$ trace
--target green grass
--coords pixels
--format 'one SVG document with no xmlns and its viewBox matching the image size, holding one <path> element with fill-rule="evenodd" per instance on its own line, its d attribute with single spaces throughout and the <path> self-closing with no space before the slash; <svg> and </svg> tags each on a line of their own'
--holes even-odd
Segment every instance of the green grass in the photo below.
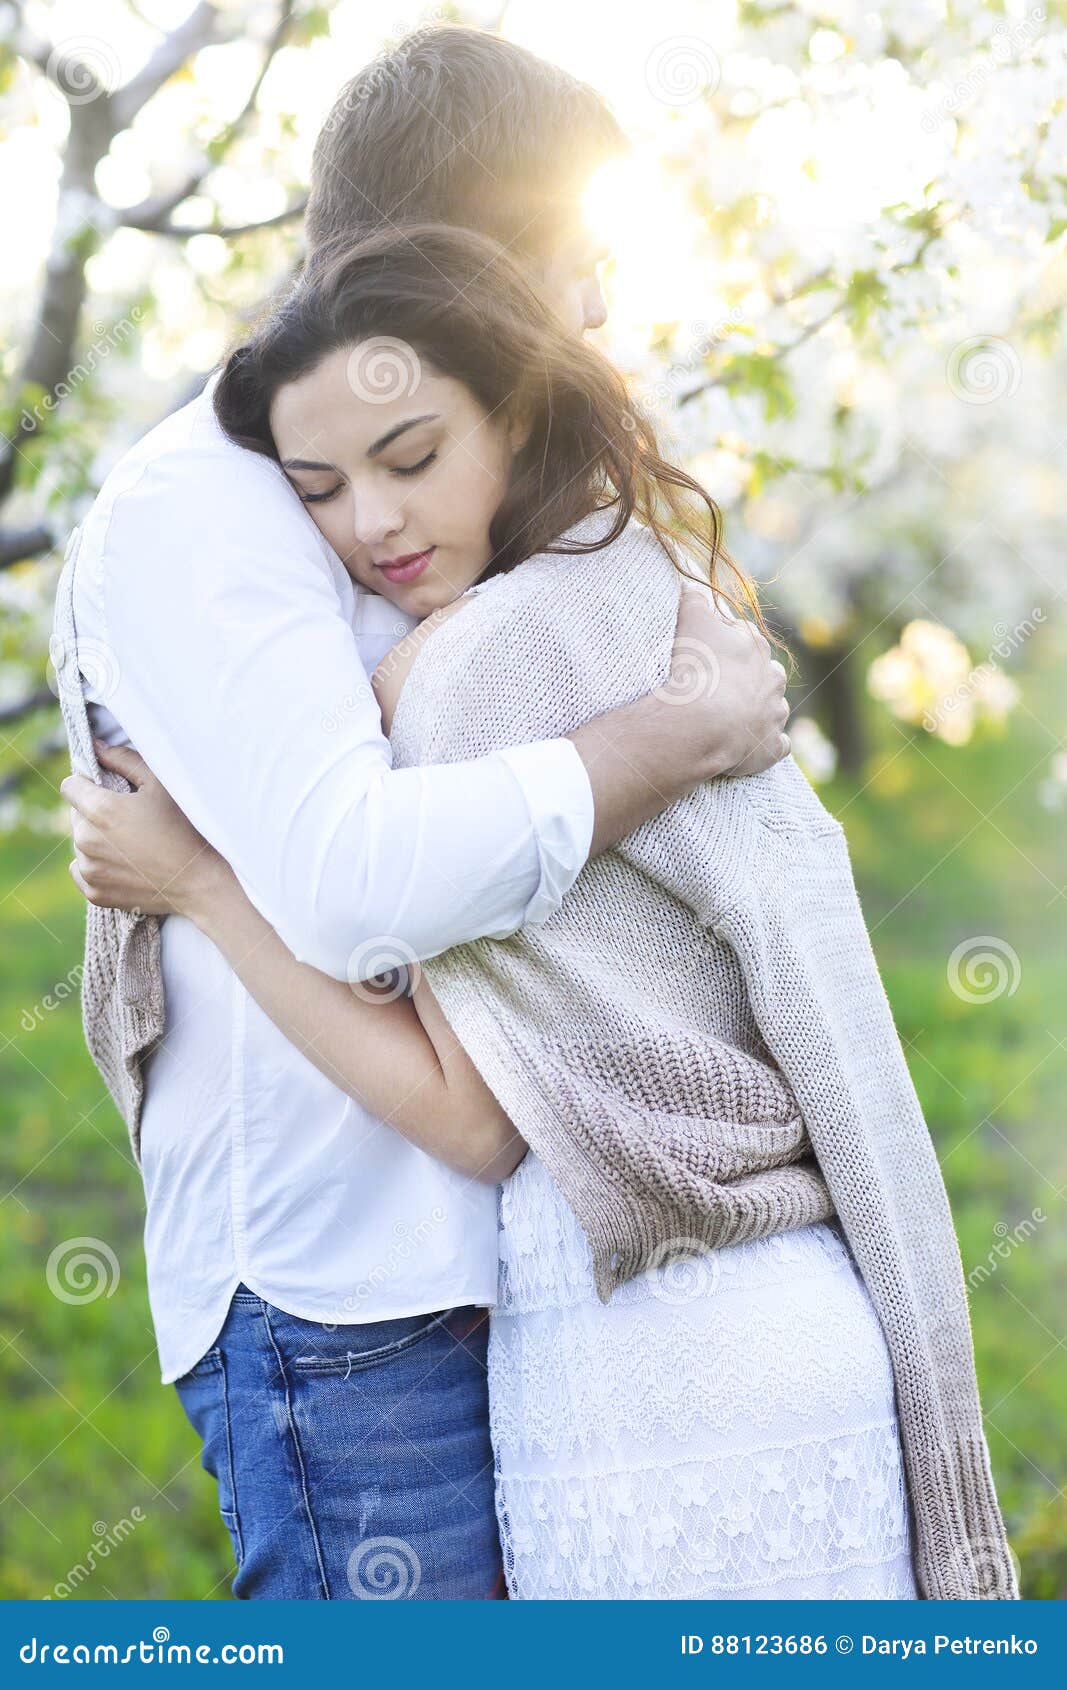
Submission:
<svg viewBox="0 0 1067 1690">
<path fill-rule="evenodd" d="M 1067 1595 L 1067 1516 L 1061 1406 L 1067 1398 L 1067 1367 L 1062 1288 L 1067 1278 L 1067 1236 L 1063 1227 L 1067 1164 L 1063 1117 L 1067 1070 L 1063 1007 L 1067 997 L 1062 815 L 1042 807 L 1037 794 L 1066 732 L 1061 652 L 1048 652 L 1024 681 L 1024 702 L 1003 738 L 989 738 L 955 750 L 880 722 L 881 747 L 857 782 L 838 782 L 824 797 L 846 826 L 868 925 L 949 1190 L 970 1298 L 977 1364 L 993 1468 L 1012 1542 L 1022 1561 L 1024 1595 L 1052 1599 Z M 1006 958 L 1005 989 L 969 1003 L 948 982 L 949 959 L 956 947 L 982 935 L 995 938 Z"/>
<path fill-rule="evenodd" d="M 881 715 L 871 718 L 880 743 L 860 782 L 837 782 L 826 794 L 848 829 L 868 923 L 952 1198 L 965 1272 L 971 1273 L 1035 1210 L 1047 1217 L 972 1290 L 972 1318 L 994 1471 L 1029 1596 L 1067 1595 L 1067 1531 L 1061 1426 L 1067 1383 L 1061 1297 L 1067 1254 L 1062 1220 L 1067 1154 L 1061 1122 L 1066 1067 L 1061 1008 L 1066 998 L 1059 843 L 1064 819 L 1041 809 L 1036 794 L 1063 723 L 1051 656 L 1024 680 L 1025 702 L 1004 738 L 954 750 L 901 735 Z M 98 1545 L 110 1551 L 73 1591 L 79 1596 L 227 1598 L 231 1556 L 195 1440 L 172 1390 L 160 1388 L 144 1282 L 141 1190 L 124 1131 L 83 1048 L 76 996 L 34 1015 L 80 957 L 83 911 L 67 875 L 68 845 L 23 834 L 0 841 L 0 897 L 5 935 L 0 965 L 0 1046 L 4 1223 L 0 1230 L 0 1297 L 3 1307 L 3 1511 L 5 1552 L 0 1596 L 45 1597 Z M 121 1268 L 112 1294 L 81 1305 L 59 1301 L 46 1287 L 46 1265 L 52 1247 L 77 1236 L 102 1240 Z M 1018 988 L 986 1002 L 965 1003 L 949 987 L 945 969 L 954 946 L 983 933 L 1010 944 L 1020 961 Z M 112 1547 L 108 1539 L 124 1519 L 136 1528 Z"/>
<path fill-rule="evenodd" d="M 4 939 L 0 971 L 0 1098 L 3 1211 L 0 1227 L 0 1382 L 6 1427 L 0 1462 L 4 1555 L 0 1571 L 0 1597 L 9 1598 L 72 1594 L 83 1598 L 132 1597 L 227 1598 L 232 1571 L 228 1542 L 215 1510 L 213 1482 L 199 1468 L 199 1446 L 172 1389 L 161 1387 L 146 1292 L 142 1249 L 143 1196 L 122 1123 L 84 1049 L 76 993 L 49 1011 L 43 1001 L 80 958 L 84 913 L 67 873 L 69 843 L 22 835 L 0 844 L 0 894 Z M 49 1291 L 45 1272 L 53 1247 L 77 1237 L 103 1241 L 120 1265 L 113 1292 L 86 1303 L 65 1303 Z"/>
</svg>

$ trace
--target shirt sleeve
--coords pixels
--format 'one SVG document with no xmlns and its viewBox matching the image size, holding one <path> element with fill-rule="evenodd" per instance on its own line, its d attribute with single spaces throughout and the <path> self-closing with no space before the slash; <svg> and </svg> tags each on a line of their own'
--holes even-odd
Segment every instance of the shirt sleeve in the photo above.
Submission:
<svg viewBox="0 0 1067 1690">
<path fill-rule="evenodd" d="M 563 737 L 456 764 L 395 770 L 351 622 L 351 583 L 273 463 L 225 443 L 227 449 L 157 455 L 87 519 L 76 587 L 79 652 L 91 699 L 109 713 L 198 829 L 230 862 L 252 901 L 298 958 L 340 979 L 355 980 L 483 936 L 503 936 L 553 913 L 587 859 L 593 826 L 593 792 L 574 744 Z"/>
</svg>

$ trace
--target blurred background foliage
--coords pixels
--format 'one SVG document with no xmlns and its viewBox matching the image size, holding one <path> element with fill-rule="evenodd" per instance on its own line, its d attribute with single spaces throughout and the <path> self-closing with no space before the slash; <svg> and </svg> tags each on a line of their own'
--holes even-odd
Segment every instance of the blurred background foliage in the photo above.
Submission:
<svg viewBox="0 0 1067 1690">
<path fill-rule="evenodd" d="M 1063 937 L 1065 392 L 1062 323 L 1067 253 L 1067 32 L 1064 7 L 915 0 L 878 11 L 849 0 L 667 0 L 653 15 L 553 0 L 389 10 L 300 0 L 0 0 L 0 176 L 8 241 L 0 282 L 0 1141 L 4 1559 L 0 1595 L 226 1597 L 228 1552 L 196 1443 L 172 1392 L 160 1390 L 141 1262 L 141 1194 L 123 1130 L 83 1047 L 76 997 L 84 911 L 67 875 L 66 812 L 55 789 L 67 766 L 46 657 L 53 595 L 63 544 L 113 462 L 140 433 L 195 392 L 241 326 L 296 269 L 311 145 L 340 85 L 384 44 L 429 20 L 496 28 L 598 86 L 635 141 L 634 157 L 591 183 L 587 216 L 612 245 L 604 280 L 612 316 L 596 338 L 627 371 L 668 442 L 725 509 L 730 549 L 760 577 L 771 616 L 795 654 L 794 751 L 847 828 L 873 940 L 951 1193 L 968 1283 L 990 1446 L 1026 1595 L 1067 1594 L 1064 1332 Z M 50 1257 L 81 1238 L 104 1243 L 115 1263 L 103 1295 L 56 1294 Z"/>
</svg>

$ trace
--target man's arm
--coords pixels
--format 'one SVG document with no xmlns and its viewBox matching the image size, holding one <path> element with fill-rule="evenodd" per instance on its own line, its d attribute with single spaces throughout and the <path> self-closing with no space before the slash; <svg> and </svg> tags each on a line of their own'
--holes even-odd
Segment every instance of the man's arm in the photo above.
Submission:
<svg viewBox="0 0 1067 1690">
<path fill-rule="evenodd" d="M 725 619 L 714 609 L 709 592 L 686 586 L 682 588 L 671 675 L 662 689 L 592 721 L 570 735 L 586 766 L 594 792 L 595 816 L 590 855 L 599 854 L 703 782 L 724 775 L 749 775 L 768 769 L 788 753 L 786 674 L 763 635 L 751 623 Z"/>
<path fill-rule="evenodd" d="M 671 677 L 662 689 L 579 727 L 567 735 L 581 755 L 593 792 L 595 816 L 589 855 L 598 855 L 702 782 L 726 773 L 741 775 L 762 772 L 788 752 L 785 668 L 773 658 L 766 638 L 750 624 L 716 613 L 708 590 L 682 586 Z M 462 614 L 466 601 L 462 599 L 428 617 L 386 654 L 371 678 L 386 734 L 410 670 L 424 643 L 453 615 Z M 714 713 L 684 708 L 687 703 L 714 698 Z"/>
<path fill-rule="evenodd" d="M 95 692 L 201 832 L 229 860 L 251 899 L 298 957 L 341 979 L 386 965 L 381 958 L 429 955 L 480 934 L 506 931 L 551 912 L 585 861 L 592 829 L 593 797 L 577 750 L 563 741 L 524 748 L 453 769 L 395 771 L 351 624 L 351 589 L 343 572 L 275 465 L 239 449 L 212 445 L 151 456 L 141 474 L 86 518 L 77 562 L 75 610 L 82 666 L 108 683 Z"/>
<path fill-rule="evenodd" d="M 235 448 L 158 459 L 102 513 L 87 518 L 77 576 L 79 636 L 103 641 L 110 657 L 107 707 L 197 828 L 229 860 L 252 900 L 297 956 L 339 979 L 380 971 L 390 957 L 426 957 L 476 937 L 506 933 L 553 912 L 595 844 L 602 848 L 714 770 L 723 735 L 711 707 L 650 700 L 561 738 L 450 766 L 395 771 L 327 550 L 275 465 Z"/>
</svg>

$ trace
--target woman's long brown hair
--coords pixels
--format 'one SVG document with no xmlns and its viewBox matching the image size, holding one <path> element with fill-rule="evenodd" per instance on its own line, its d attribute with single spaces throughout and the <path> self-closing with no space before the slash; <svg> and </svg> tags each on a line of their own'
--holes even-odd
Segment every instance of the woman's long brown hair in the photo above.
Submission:
<svg viewBox="0 0 1067 1690">
<path fill-rule="evenodd" d="M 489 415 L 523 417 L 530 433 L 515 457 L 510 482 L 490 527 L 491 559 L 485 575 L 500 574 L 539 552 L 590 552 L 617 538 L 633 516 L 655 532 L 675 566 L 684 576 L 710 586 L 741 615 L 749 615 L 766 631 L 754 584 L 724 548 L 721 513 L 710 494 L 687 471 L 663 457 L 653 422 L 635 402 L 622 375 L 604 355 L 565 328 L 538 289 L 492 238 L 450 226 L 428 223 L 377 231 L 317 253 L 295 285 L 229 356 L 216 388 L 213 402 L 220 425 L 238 444 L 277 458 L 268 412 L 279 387 L 306 374 L 333 351 L 376 339 L 400 344 L 380 349 L 379 375 L 388 376 L 391 358 L 398 380 L 410 382 L 423 361 L 467 386 Z M 596 542 L 557 544 L 563 534 L 590 511 L 609 505 L 617 511 L 609 533 Z"/>
</svg>

